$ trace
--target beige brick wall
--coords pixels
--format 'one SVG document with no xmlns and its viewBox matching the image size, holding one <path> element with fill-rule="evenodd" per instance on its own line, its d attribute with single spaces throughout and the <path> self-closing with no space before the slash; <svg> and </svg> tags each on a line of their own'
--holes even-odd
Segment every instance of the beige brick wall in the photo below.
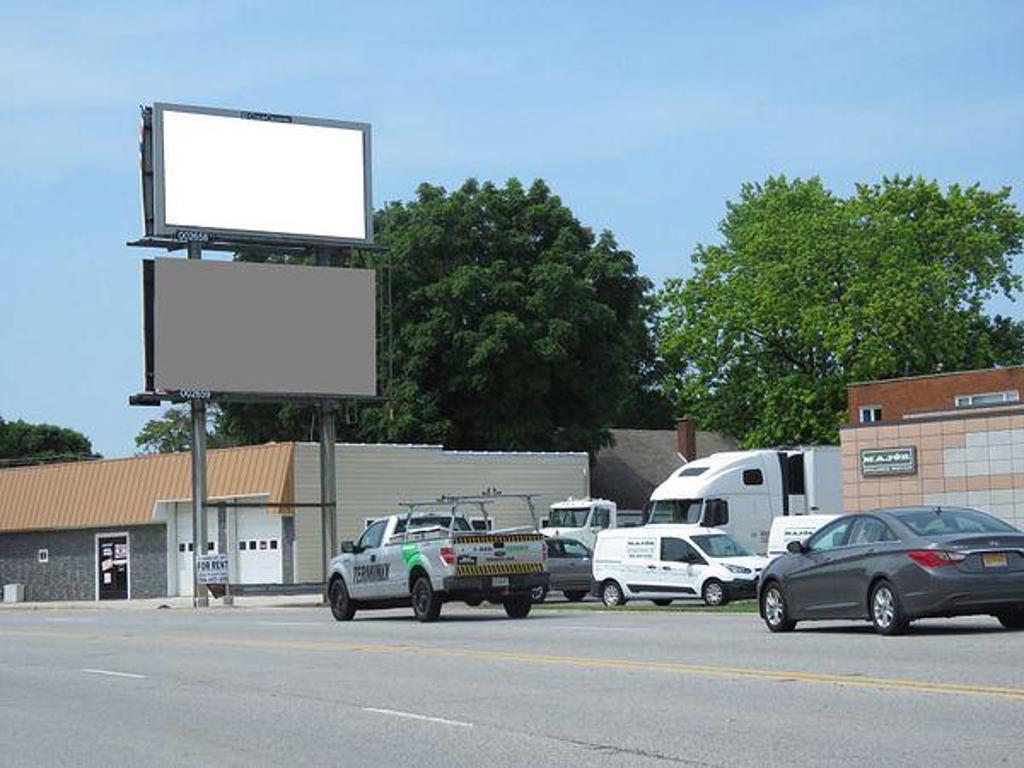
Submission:
<svg viewBox="0 0 1024 768">
<path fill-rule="evenodd" d="M 1020 527 L 1024 527 L 1024 415 L 986 417 L 979 413 L 968 418 L 960 416 L 909 424 L 847 427 L 841 433 L 844 510 L 853 512 L 886 506 L 915 504 L 964 505 L 979 508 Z M 866 448 L 892 448 L 913 445 L 917 448 L 918 469 L 915 475 L 874 478 L 861 476 L 859 465 L 859 451 Z"/>
</svg>

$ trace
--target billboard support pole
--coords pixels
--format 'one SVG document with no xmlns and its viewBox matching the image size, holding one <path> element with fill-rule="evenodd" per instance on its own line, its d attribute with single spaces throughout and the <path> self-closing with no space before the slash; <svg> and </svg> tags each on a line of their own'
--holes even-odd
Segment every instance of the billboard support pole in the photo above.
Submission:
<svg viewBox="0 0 1024 768">
<path fill-rule="evenodd" d="M 191 399 L 191 459 L 192 481 L 193 529 L 193 607 L 208 607 L 209 599 L 205 592 L 205 587 L 199 584 L 198 561 L 199 556 L 207 554 L 208 530 L 206 508 L 206 405 L 202 399 Z M 188 244 L 188 259 L 202 259 L 201 243 L 193 242 Z M 202 588 L 203 594 L 199 595 Z"/>
<path fill-rule="evenodd" d="M 335 420 L 336 402 L 329 400 L 322 400 L 319 404 L 320 444 L 319 456 L 320 460 L 321 495 L 322 512 L 321 519 L 321 533 L 324 582 L 328 580 L 331 560 L 337 555 L 337 485 L 335 455 L 336 449 L 336 424 Z M 324 248 L 317 248 L 316 259 L 318 266 L 330 266 L 330 252 Z"/>
<path fill-rule="evenodd" d="M 322 508 L 321 529 L 323 545 L 324 577 L 325 583 L 329 575 L 330 562 L 337 554 L 336 514 L 337 506 L 337 497 L 335 451 L 336 436 L 335 419 L 335 404 L 331 401 L 322 401 L 319 406 L 320 441 L 321 499 Z"/>
</svg>

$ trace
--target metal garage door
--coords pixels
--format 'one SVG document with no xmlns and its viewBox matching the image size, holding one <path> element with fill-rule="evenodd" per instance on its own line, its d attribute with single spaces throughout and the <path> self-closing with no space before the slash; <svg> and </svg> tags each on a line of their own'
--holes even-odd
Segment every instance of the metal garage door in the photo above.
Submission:
<svg viewBox="0 0 1024 768">
<path fill-rule="evenodd" d="M 281 518 L 261 510 L 252 510 L 238 509 L 237 514 L 236 545 L 238 569 L 238 581 L 243 584 L 281 583 L 283 578 L 282 569 L 282 529 Z"/>
<path fill-rule="evenodd" d="M 178 594 L 182 596 L 191 596 L 193 592 L 193 553 L 194 545 L 192 533 L 192 511 L 188 510 L 179 510 L 177 514 L 177 540 L 176 547 L 178 586 Z M 208 536 L 208 552 L 212 554 L 218 552 L 219 530 L 217 512 L 208 510 L 207 530 Z"/>
</svg>

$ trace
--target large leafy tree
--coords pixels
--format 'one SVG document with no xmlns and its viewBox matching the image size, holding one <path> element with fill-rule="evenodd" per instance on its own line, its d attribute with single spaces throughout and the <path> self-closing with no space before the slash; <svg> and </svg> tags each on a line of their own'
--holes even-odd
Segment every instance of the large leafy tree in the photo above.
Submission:
<svg viewBox="0 0 1024 768">
<path fill-rule="evenodd" d="M 20 420 L 9 422 L 0 417 L 0 462 L 5 464 L 25 462 L 87 459 L 100 457 L 93 451 L 91 443 L 83 434 L 71 429 L 48 424 L 35 424 Z"/>
<path fill-rule="evenodd" d="M 1013 256 L 1021 252 L 1024 220 L 1009 199 L 1010 190 L 986 191 L 977 186 L 941 188 L 936 182 L 900 176 L 858 186 L 847 199 L 833 194 L 816 178 L 805 180 L 773 177 L 760 184 L 746 184 L 721 225 L 723 244 L 698 247 L 692 258 L 696 271 L 690 280 L 669 280 L 661 296 L 664 313 L 660 347 L 671 373 L 667 385 L 680 409 L 691 410 L 705 427 L 729 433 L 752 445 L 834 441 L 845 416 L 846 384 L 856 381 L 1024 362 L 1024 325 L 1009 318 L 986 315 L 985 304 L 996 293 L 1012 297 L 1021 287 L 1021 278 L 1012 272 Z"/>
<path fill-rule="evenodd" d="M 597 449 L 608 442 L 607 426 L 647 426 L 669 420 L 668 402 L 656 392 L 654 350 L 649 325 L 653 312 L 650 281 L 638 274 L 632 253 L 620 248 L 609 231 L 595 237 L 541 180 L 526 189 L 514 179 L 501 186 L 469 180 L 454 192 L 424 183 L 411 203 L 392 203 L 375 215 L 376 239 L 388 252 L 357 254 L 348 264 L 381 267 L 382 293 L 391 297 L 382 325 L 381 381 L 388 404 L 361 408 L 357 415 L 342 420 L 340 435 L 356 439 L 436 442 L 463 449 Z M 309 437 L 311 417 L 309 409 L 260 405 L 226 405 L 221 423 L 228 434 L 242 441 Z"/>
<path fill-rule="evenodd" d="M 165 410 L 161 418 L 149 420 L 135 437 L 135 444 L 144 453 L 166 453 L 188 451 L 191 445 L 191 415 L 188 407 L 174 407 Z M 218 427 L 220 411 L 214 407 L 209 410 L 207 444 L 207 448 L 219 448 L 230 444 L 229 440 L 222 435 Z M 213 429 L 209 431 L 209 422 L 213 423 Z"/>
</svg>

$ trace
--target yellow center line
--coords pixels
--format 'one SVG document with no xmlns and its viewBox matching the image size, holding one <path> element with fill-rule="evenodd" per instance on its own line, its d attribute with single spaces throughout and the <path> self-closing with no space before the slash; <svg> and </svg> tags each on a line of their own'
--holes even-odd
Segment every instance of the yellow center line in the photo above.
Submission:
<svg viewBox="0 0 1024 768">
<path fill-rule="evenodd" d="M 1024 688 L 980 685 L 910 679 L 724 666 L 668 661 L 581 657 L 494 650 L 483 650 L 390 643 L 363 643 L 359 642 L 238 638 L 188 634 L 108 634 L 38 630 L 0 630 L 0 637 L 42 638 L 66 641 L 108 643 L 112 642 L 180 644 L 210 647 L 329 652 L 402 654 L 499 662 L 513 662 L 646 672 L 656 671 L 727 678 L 801 682 L 849 687 L 966 695 L 1024 700 Z"/>
</svg>

